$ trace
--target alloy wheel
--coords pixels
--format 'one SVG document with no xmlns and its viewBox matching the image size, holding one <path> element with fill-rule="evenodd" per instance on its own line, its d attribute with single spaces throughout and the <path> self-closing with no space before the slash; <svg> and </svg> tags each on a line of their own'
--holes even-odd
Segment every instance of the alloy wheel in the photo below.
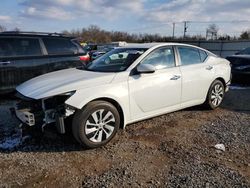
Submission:
<svg viewBox="0 0 250 188">
<path fill-rule="evenodd" d="M 219 106 L 222 101 L 224 94 L 224 90 L 222 85 L 220 84 L 216 84 L 212 90 L 211 95 L 211 103 L 215 106 Z"/>
<path fill-rule="evenodd" d="M 114 131 L 115 127 L 115 118 L 114 114 L 110 111 L 109 110 L 99 109 L 92 113 L 88 118 L 85 125 L 85 133 L 88 139 L 93 142 L 98 143 L 102 142 L 106 140 L 111 136 Z"/>
</svg>

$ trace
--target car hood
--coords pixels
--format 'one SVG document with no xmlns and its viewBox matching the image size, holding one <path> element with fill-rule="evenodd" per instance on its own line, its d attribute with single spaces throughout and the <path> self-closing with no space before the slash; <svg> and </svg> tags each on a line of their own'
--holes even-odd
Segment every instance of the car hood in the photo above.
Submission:
<svg viewBox="0 0 250 188">
<path fill-rule="evenodd" d="M 104 84 L 110 83 L 114 77 L 116 73 L 107 73 L 87 71 L 74 68 L 70 68 L 72 69 L 67 69 L 49 73 L 39 76 L 25 82 L 18 86 L 17 86 L 16 90 L 23 95 L 27 97 L 35 99 L 39 99 L 48 97 L 80 89 L 89 87 L 93 87 Z"/>
</svg>

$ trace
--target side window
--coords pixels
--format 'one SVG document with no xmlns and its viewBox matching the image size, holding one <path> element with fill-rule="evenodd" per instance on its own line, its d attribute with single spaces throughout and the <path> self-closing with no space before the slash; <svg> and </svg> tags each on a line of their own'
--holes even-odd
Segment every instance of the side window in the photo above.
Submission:
<svg viewBox="0 0 250 188">
<path fill-rule="evenodd" d="M 78 49 L 78 53 L 86 53 L 86 52 L 82 46 L 76 41 L 71 41 L 75 44 L 73 45 L 76 45 Z"/>
<path fill-rule="evenodd" d="M 86 53 L 86 52 L 81 45 L 76 39 L 74 39 L 70 41 L 75 45 L 76 45 L 78 52 L 79 53 Z"/>
<path fill-rule="evenodd" d="M 14 38 L 16 37 L 11 38 L 7 38 L 3 37 L 4 38 L 0 38 L 0 57 L 7 57 L 26 56 L 37 56 L 42 55 L 42 52 L 40 46 L 39 40 L 34 38 Z"/>
<path fill-rule="evenodd" d="M 173 48 L 169 47 L 167 48 L 163 48 L 157 49 L 152 52 L 144 59 L 143 59 L 141 63 L 144 64 L 150 64 L 154 66 L 155 66 L 156 69 L 161 69 L 173 67 L 175 66 L 175 60 Z"/>
<path fill-rule="evenodd" d="M 186 65 L 197 64 L 202 62 L 201 59 L 200 54 L 198 49 L 190 47 L 178 47 L 179 55 L 180 55 L 181 65 Z"/>
<path fill-rule="evenodd" d="M 58 54 L 77 54 L 78 52 L 77 48 L 69 39 L 53 38 L 43 38 L 44 43 L 46 47 L 47 51 L 49 55 Z"/>
<path fill-rule="evenodd" d="M 208 56 L 206 52 L 202 50 L 199 50 L 201 61 L 204 62 L 206 60 L 207 56 Z"/>
</svg>

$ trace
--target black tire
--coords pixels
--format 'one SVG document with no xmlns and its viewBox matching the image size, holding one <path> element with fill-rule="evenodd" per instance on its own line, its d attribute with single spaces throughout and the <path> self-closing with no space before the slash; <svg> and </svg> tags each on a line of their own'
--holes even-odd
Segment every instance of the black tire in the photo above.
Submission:
<svg viewBox="0 0 250 188">
<path fill-rule="evenodd" d="M 78 110 L 74 116 L 72 126 L 72 131 L 75 138 L 80 144 L 87 148 L 96 148 L 104 145 L 108 143 L 115 135 L 119 127 L 120 123 L 120 117 L 119 113 L 115 107 L 111 103 L 104 101 L 93 101 L 86 105 L 82 110 Z M 105 124 L 105 121 L 109 123 Z M 85 132 L 88 131 L 88 133 Z"/>
<path fill-rule="evenodd" d="M 217 109 L 215 108 L 219 107 L 223 100 L 225 92 L 225 87 L 223 83 L 219 80 L 215 80 L 211 85 L 209 89 L 205 103 L 206 107 L 210 109 Z M 216 101 L 217 99 L 217 103 Z"/>
</svg>

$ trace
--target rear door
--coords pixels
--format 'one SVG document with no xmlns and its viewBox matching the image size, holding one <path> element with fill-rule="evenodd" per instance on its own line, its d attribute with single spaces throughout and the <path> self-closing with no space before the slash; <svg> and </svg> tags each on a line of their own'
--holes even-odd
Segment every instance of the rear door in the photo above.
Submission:
<svg viewBox="0 0 250 188">
<path fill-rule="evenodd" d="M 208 57 L 207 53 L 204 51 L 197 48 L 184 46 L 179 46 L 177 47 L 180 60 L 180 68 L 182 76 L 182 99 L 181 101 L 184 106 L 187 105 L 187 106 L 194 105 L 201 102 L 203 100 L 205 100 L 207 93 L 209 87 L 213 80 L 214 76 L 214 71 L 213 66 L 209 64 Z"/>
<path fill-rule="evenodd" d="M 0 38 L 0 92 L 2 93 L 12 91 L 16 86 L 25 81 L 42 74 L 48 71 L 48 60 L 43 54 L 41 47 L 39 38 L 33 37 L 15 37 L 11 36 L 11 37 L 4 36 Z"/>
<path fill-rule="evenodd" d="M 76 43 L 72 41 L 68 38 L 44 37 L 43 40 L 49 59 L 49 71 L 54 71 L 69 68 L 80 66 L 82 65 L 80 58 L 81 55 L 85 55 L 84 50 Z"/>
</svg>

